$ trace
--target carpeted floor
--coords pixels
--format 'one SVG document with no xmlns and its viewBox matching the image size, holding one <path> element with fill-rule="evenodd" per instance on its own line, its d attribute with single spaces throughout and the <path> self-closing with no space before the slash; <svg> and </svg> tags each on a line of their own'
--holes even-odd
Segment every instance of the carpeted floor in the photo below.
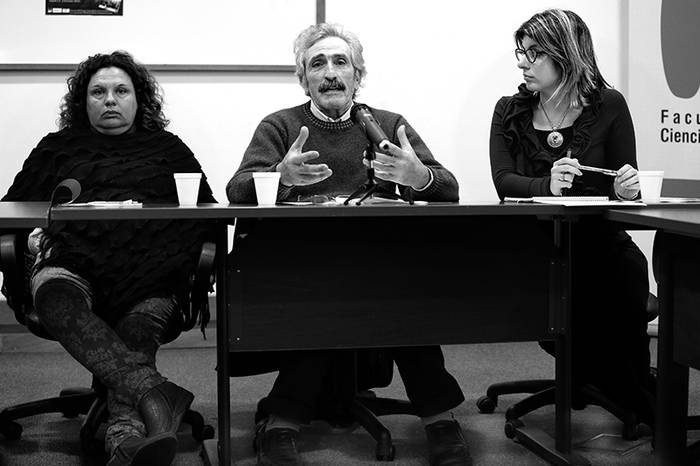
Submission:
<svg viewBox="0 0 700 466">
<path fill-rule="evenodd" d="M 534 343 L 460 345 L 444 347 L 447 365 L 462 385 L 467 401 L 454 412 L 462 423 L 476 465 L 536 465 L 547 464 L 522 446 L 505 437 L 503 432 L 504 412 L 510 402 L 520 397 L 514 396 L 503 398 L 493 415 L 480 414 L 474 405 L 490 383 L 520 378 L 549 377 L 553 374 L 553 360 Z M 7 351 L 0 351 L 0 405 L 8 405 L 55 394 L 63 387 L 89 384 L 90 376 L 62 350 Z M 78 441 L 79 419 L 66 419 L 58 415 L 46 415 L 23 420 L 24 434 L 19 441 L 8 441 L 0 437 L 0 465 L 104 465 L 104 454 L 87 457 L 81 454 Z M 575 451 L 597 465 L 652 465 L 653 458 L 649 436 L 635 442 L 626 442 L 619 439 L 620 423 L 613 417 L 596 406 L 572 413 Z M 211 345 L 199 345 L 193 348 L 171 347 L 159 353 L 159 366 L 164 374 L 197 394 L 192 408 L 199 410 L 208 422 L 216 427 L 215 352 Z M 370 436 L 360 429 L 345 434 L 333 433 L 325 424 L 319 423 L 304 429 L 300 447 L 304 461 L 310 465 L 367 465 L 388 464 L 374 461 L 374 444 Z M 255 461 L 252 450 L 253 416 L 257 400 L 267 393 L 275 374 L 231 380 L 233 462 L 240 465 L 254 465 Z M 418 419 L 408 416 L 388 416 L 383 419 L 392 433 L 397 451 L 394 465 L 426 465 L 424 433 Z M 201 448 L 183 428 L 180 433 L 180 445 L 175 465 L 199 465 Z M 524 418 L 525 423 L 553 433 L 553 409 L 548 408 Z M 378 390 L 379 395 L 398 397 L 406 396 L 397 374 L 388 388 Z M 691 375 L 691 400 L 697 399 L 700 383 L 696 374 Z M 208 342 L 216 341 L 210 333 Z M 691 401 L 692 409 L 698 404 Z"/>
</svg>

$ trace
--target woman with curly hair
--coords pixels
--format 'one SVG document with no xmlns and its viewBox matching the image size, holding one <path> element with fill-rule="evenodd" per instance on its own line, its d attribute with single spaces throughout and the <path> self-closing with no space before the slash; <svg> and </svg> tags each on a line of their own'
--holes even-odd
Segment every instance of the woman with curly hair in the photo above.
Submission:
<svg viewBox="0 0 700 466">
<path fill-rule="evenodd" d="M 163 101 L 158 83 L 146 68 L 136 62 L 128 53 L 121 51 L 116 51 L 108 55 L 104 54 L 94 55 L 78 65 L 74 75 L 67 79 L 68 91 L 64 97 L 61 107 L 60 120 L 59 124 L 61 128 L 89 128 L 90 123 L 87 106 L 88 96 L 87 91 L 90 81 L 97 72 L 104 68 L 116 67 L 126 73 L 132 81 L 137 105 L 133 128 L 140 128 L 152 131 L 163 130 L 169 123 L 162 111 Z"/>
<path fill-rule="evenodd" d="M 106 434 L 106 448 L 111 457 L 109 465 L 145 464 L 169 465 L 176 454 L 176 433 L 181 420 L 193 399 L 192 393 L 165 379 L 155 367 L 155 354 L 159 346 L 177 333 L 182 322 L 182 309 L 189 307 L 189 278 L 195 267 L 202 242 L 211 238 L 210 226 L 194 221 L 148 220 L 128 221 L 51 222 L 49 226 L 29 235 L 29 251 L 36 255 L 29 286 L 40 322 L 73 356 L 106 386 L 109 418 Z M 173 172 L 203 172 L 189 148 L 176 136 L 167 131 L 159 88 L 151 73 L 124 51 L 110 53 L 94 55 L 80 64 L 68 81 L 68 91 L 61 106 L 60 131 L 45 136 L 30 154 L 2 201 L 48 201 L 57 185 L 66 178 L 78 179 L 82 190 L 77 202 L 134 200 L 146 203 L 178 203 Z M 199 192 L 199 202 L 216 202 L 204 175 Z"/>
</svg>

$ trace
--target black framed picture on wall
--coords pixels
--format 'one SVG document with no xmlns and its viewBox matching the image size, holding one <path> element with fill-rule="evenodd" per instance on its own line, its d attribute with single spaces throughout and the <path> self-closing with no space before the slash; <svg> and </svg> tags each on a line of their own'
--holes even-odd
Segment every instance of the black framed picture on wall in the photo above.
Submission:
<svg viewBox="0 0 700 466">
<path fill-rule="evenodd" d="M 46 0 L 45 15 L 88 15 L 103 16 L 107 15 L 116 16 L 123 16 L 123 0 Z"/>
</svg>

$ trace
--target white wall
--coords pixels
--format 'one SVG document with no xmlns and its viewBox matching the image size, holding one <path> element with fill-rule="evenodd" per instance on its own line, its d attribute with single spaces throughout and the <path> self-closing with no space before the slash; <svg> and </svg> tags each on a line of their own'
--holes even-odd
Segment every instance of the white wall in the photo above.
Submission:
<svg viewBox="0 0 700 466">
<path fill-rule="evenodd" d="M 439 160 L 455 173 L 460 183 L 460 196 L 463 201 L 497 200 L 491 179 L 488 152 L 489 129 L 494 105 L 500 96 L 513 94 L 521 80 L 513 54 L 513 31 L 534 13 L 549 7 L 560 7 L 574 10 L 586 21 L 592 33 L 600 67 L 607 81 L 626 94 L 627 62 L 627 0 L 563 0 L 556 3 L 538 0 L 494 0 L 487 2 L 452 0 L 353 0 L 326 0 L 328 21 L 343 23 L 358 35 L 364 46 L 368 77 L 358 99 L 368 104 L 403 114 L 419 132 Z M 179 135 L 192 149 L 202 164 L 218 200 L 225 201 L 225 184 L 236 169 L 257 123 L 268 113 L 301 103 L 305 97 L 294 76 L 261 74 L 160 72 L 155 73 L 165 92 L 166 114 L 171 120 L 170 130 Z M 0 73 L 0 159 L 0 195 L 5 193 L 25 157 L 44 134 L 56 130 L 59 100 L 64 93 L 67 73 L 47 72 Z M 640 244 L 648 255 L 651 247 L 650 236 L 640 235 Z M 293 37 L 287 37 L 290 58 Z M 206 28 L 207 24 L 193 24 L 194 28 Z M 45 42 L 46 37 L 36 36 L 34 40 Z"/>
<path fill-rule="evenodd" d="M 463 200 L 495 200 L 496 196 L 491 180 L 488 155 L 489 128 L 494 104 L 500 96 L 514 93 L 521 80 L 513 54 L 512 32 L 535 12 L 553 6 L 574 9 L 588 23 L 593 35 L 601 68 L 609 81 L 621 89 L 625 65 L 621 45 L 621 6 L 625 0 L 568 0 L 554 4 L 545 1 L 499 0 L 488 2 L 469 2 L 454 0 L 410 1 L 327 0 L 327 20 L 344 24 L 358 34 L 364 46 L 369 75 L 359 98 L 370 105 L 402 113 L 420 133 L 439 160 L 455 173 L 460 183 L 460 193 Z M 218 200 L 225 201 L 224 186 L 237 166 L 256 125 L 263 116 L 281 108 L 301 103 L 305 97 L 294 76 L 222 73 L 161 73 L 155 74 L 165 91 L 167 116 L 173 121 L 169 129 L 179 135 L 194 151 L 209 177 Z M 13 72 L 0 74 L 0 155 L 3 165 L 0 174 L 0 193 L 6 191 L 25 157 L 43 135 L 54 130 L 60 99 L 64 92 L 67 73 L 49 73 Z M 291 55 L 293 37 L 288 37 L 288 48 Z M 36 36 L 35 41 L 47 41 L 44 37 Z"/>
<path fill-rule="evenodd" d="M 164 90 L 166 103 L 165 112 L 171 123 L 168 129 L 181 137 L 196 154 L 209 178 L 217 200 L 225 202 L 225 184 L 234 172 L 258 122 L 273 109 L 294 105 L 299 102 L 299 87 L 294 76 L 275 76 L 237 75 L 229 73 L 205 74 L 160 73 L 156 75 Z M 65 91 L 67 74 L 55 72 L 36 73 L 0 73 L 0 102 L 3 110 L 0 114 L 0 159 L 2 163 L 0 174 L 0 193 L 5 194 L 26 156 L 46 132 L 58 130 L 56 124 L 60 100 Z"/>
<path fill-rule="evenodd" d="M 327 21 L 341 22 L 358 34 L 364 46 L 368 72 L 365 89 L 361 91 L 360 99 L 371 105 L 402 113 L 426 141 L 438 160 L 454 172 L 460 183 L 461 200 L 497 200 L 491 177 L 488 152 L 490 125 L 494 106 L 500 96 L 515 94 L 523 73 L 517 69 L 514 54 L 513 32 L 534 13 L 553 6 L 575 10 L 586 22 L 592 32 L 601 69 L 609 81 L 619 88 L 623 66 L 620 42 L 622 0 L 525 1 L 497 0 L 486 2 L 447 0 L 417 1 L 392 1 L 356 0 L 352 2 L 328 0 Z"/>
</svg>

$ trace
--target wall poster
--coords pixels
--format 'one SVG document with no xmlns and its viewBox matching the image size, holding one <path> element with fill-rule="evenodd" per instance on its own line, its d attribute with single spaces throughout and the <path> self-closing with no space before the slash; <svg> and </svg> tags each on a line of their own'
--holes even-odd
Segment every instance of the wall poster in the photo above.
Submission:
<svg viewBox="0 0 700 466">
<path fill-rule="evenodd" d="M 697 57 L 698 22 L 700 18 L 700 2 L 696 0 L 630 0 L 630 9 L 635 8 L 629 19 L 629 102 L 636 128 L 638 161 L 640 169 L 665 170 L 665 178 L 700 180 L 700 81 L 700 62 Z"/>
<path fill-rule="evenodd" d="M 114 50 L 127 50 L 142 63 L 148 64 L 151 69 L 218 71 L 262 71 L 288 74 L 294 72 L 294 58 L 291 52 L 291 42 L 301 29 L 317 22 L 325 11 L 325 0 L 208 0 L 202 3 L 191 0 L 148 0 L 126 1 L 104 0 L 0 0 L 0 74 L 5 71 L 50 70 L 73 72 L 75 65 L 94 53 L 108 53 Z M 46 14 L 52 8 L 70 9 L 70 13 Z M 103 13 L 99 16 L 85 16 L 86 12 Z M 110 9 L 118 8 L 113 15 Z"/>
<path fill-rule="evenodd" d="M 45 14 L 50 15 L 98 15 L 123 16 L 123 0 L 46 0 Z"/>
</svg>

